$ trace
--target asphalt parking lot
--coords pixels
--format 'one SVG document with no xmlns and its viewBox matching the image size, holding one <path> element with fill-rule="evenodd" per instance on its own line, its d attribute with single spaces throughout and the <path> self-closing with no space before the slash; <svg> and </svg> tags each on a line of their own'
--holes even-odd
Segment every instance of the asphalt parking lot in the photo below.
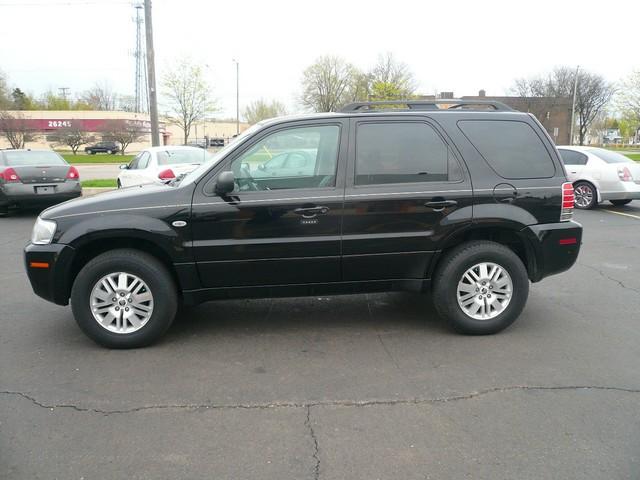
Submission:
<svg viewBox="0 0 640 480">
<path fill-rule="evenodd" d="M 135 351 L 110 351 L 97 347 L 78 330 L 68 308 L 51 305 L 33 295 L 23 269 L 21 252 L 34 220 L 34 213 L 23 213 L 0 221 L 0 479 L 145 479 L 149 478 L 228 479 L 637 479 L 640 475 L 640 201 L 623 208 L 604 207 L 575 215 L 585 228 L 582 253 L 571 271 L 533 285 L 526 309 L 514 326 L 495 336 L 466 337 L 453 334 L 435 314 L 427 297 L 400 293 L 338 297 L 213 302 L 187 311 L 158 346 Z"/>
</svg>

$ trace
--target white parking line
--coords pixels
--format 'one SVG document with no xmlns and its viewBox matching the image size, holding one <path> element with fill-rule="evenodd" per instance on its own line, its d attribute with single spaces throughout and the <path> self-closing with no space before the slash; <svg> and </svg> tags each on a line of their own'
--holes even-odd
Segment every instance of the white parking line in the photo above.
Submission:
<svg viewBox="0 0 640 480">
<path fill-rule="evenodd" d="M 602 211 L 623 216 L 625 216 L 633 218 L 640 220 L 640 215 L 635 215 L 627 213 L 620 212 L 604 209 Z"/>
</svg>

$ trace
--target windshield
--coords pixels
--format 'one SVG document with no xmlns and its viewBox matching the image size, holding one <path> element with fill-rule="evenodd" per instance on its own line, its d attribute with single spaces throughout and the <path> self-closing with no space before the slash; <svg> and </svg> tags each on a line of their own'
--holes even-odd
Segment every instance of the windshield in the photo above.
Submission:
<svg viewBox="0 0 640 480">
<path fill-rule="evenodd" d="M 168 149 L 167 150 L 159 151 L 156 154 L 158 165 L 183 164 L 200 164 L 207 161 L 211 156 L 205 149 Z"/>
<path fill-rule="evenodd" d="M 619 153 L 603 149 L 597 148 L 589 149 L 589 151 L 607 163 L 611 164 L 618 163 L 634 163 L 634 161 L 627 157 Z"/>
<path fill-rule="evenodd" d="M 8 166 L 33 166 L 56 165 L 65 165 L 66 163 L 61 156 L 54 152 L 50 151 L 5 151 L 4 154 L 5 159 Z"/>
<path fill-rule="evenodd" d="M 238 144 L 261 128 L 263 124 L 261 122 L 253 125 L 243 132 L 237 137 L 202 164 L 184 177 L 179 183 L 182 184 L 186 184 L 196 180 L 213 166 L 230 151 L 234 149 Z"/>
</svg>

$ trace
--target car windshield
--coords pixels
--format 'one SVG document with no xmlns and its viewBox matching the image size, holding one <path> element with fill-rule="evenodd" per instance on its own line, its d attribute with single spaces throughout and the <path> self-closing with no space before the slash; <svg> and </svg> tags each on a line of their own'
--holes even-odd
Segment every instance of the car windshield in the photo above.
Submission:
<svg viewBox="0 0 640 480">
<path fill-rule="evenodd" d="M 234 149 L 238 144 L 261 128 L 263 125 L 262 121 L 250 127 L 233 140 L 231 142 L 216 153 L 198 167 L 184 177 L 181 181 L 176 183 L 183 184 L 187 184 L 196 180 L 212 167 L 230 151 Z"/>
<path fill-rule="evenodd" d="M 603 149 L 594 148 L 588 150 L 607 163 L 611 164 L 618 163 L 634 163 L 634 161 L 627 157 L 619 153 Z"/>
<path fill-rule="evenodd" d="M 210 157 L 210 155 L 205 149 L 167 149 L 156 153 L 158 165 L 183 164 L 200 164 L 207 161 Z"/>
<path fill-rule="evenodd" d="M 50 151 L 5 151 L 4 154 L 5 159 L 8 166 L 32 166 L 55 165 L 65 165 L 65 162 L 61 156 L 54 152 Z"/>
</svg>

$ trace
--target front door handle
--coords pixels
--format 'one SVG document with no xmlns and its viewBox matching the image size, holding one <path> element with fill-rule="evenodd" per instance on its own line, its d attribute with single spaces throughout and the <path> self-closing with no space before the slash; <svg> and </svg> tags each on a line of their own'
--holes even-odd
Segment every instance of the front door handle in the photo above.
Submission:
<svg viewBox="0 0 640 480">
<path fill-rule="evenodd" d="M 294 213 L 302 216 L 306 218 L 312 218 L 319 214 L 325 215 L 330 211 L 329 207 L 323 206 L 316 206 L 314 207 L 310 207 L 298 208 L 294 210 Z"/>
<path fill-rule="evenodd" d="M 434 200 L 432 201 L 424 202 L 424 206 L 431 208 L 436 212 L 443 211 L 445 208 L 457 205 L 457 201 L 453 200 Z"/>
</svg>

